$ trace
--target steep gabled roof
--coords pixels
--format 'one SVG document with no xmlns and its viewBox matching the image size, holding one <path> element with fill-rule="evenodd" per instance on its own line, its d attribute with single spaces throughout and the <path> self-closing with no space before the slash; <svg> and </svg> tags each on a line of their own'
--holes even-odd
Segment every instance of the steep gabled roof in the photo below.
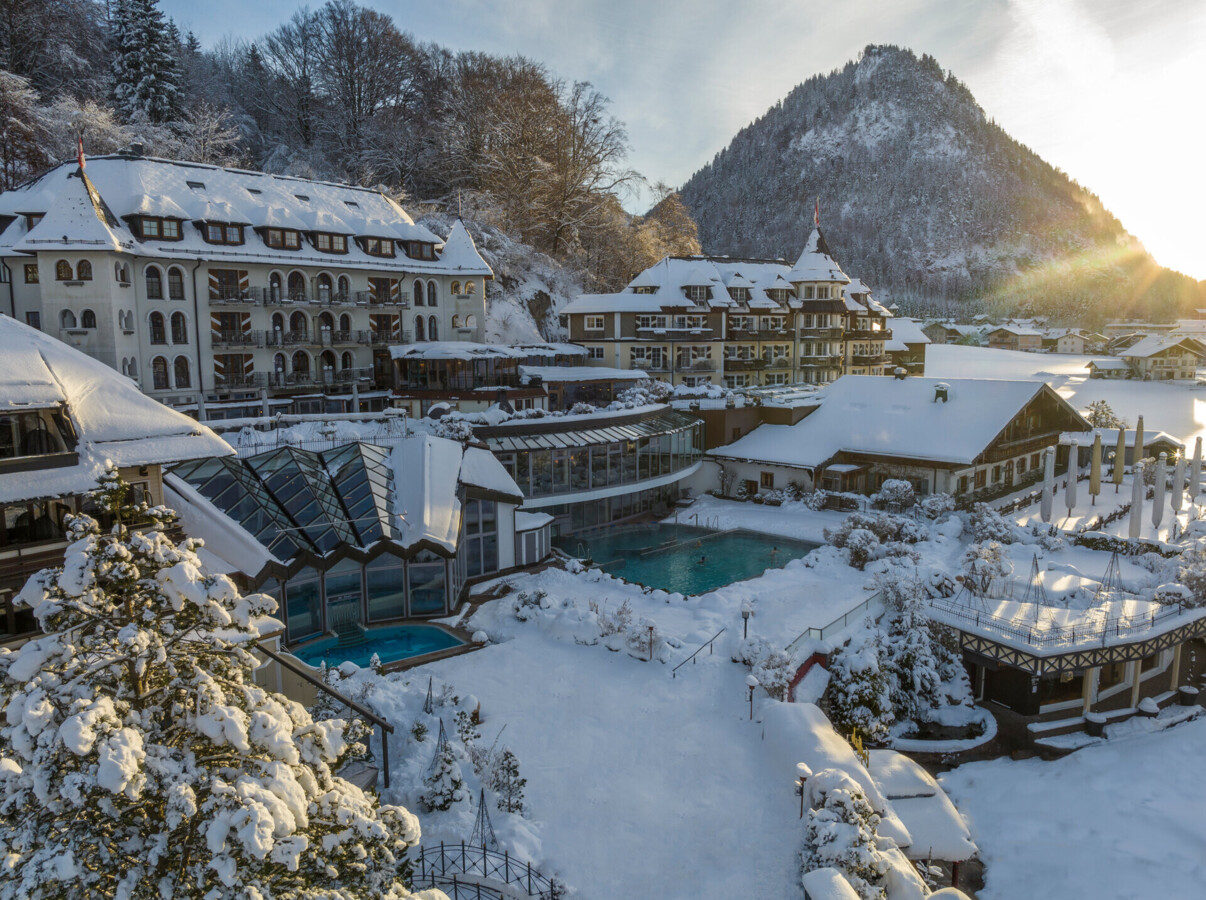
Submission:
<svg viewBox="0 0 1206 900">
<path fill-rule="evenodd" d="M 821 230 L 818 226 L 812 232 L 803 251 L 787 277 L 792 283 L 809 282 L 828 282 L 844 284 L 850 283 L 850 279 L 832 257 Z"/>
<path fill-rule="evenodd" d="M 492 276 L 492 271 L 479 254 L 472 237 L 459 218 L 453 225 L 441 253 L 441 261 L 447 269 L 451 269 L 465 275 L 475 275 Z"/>
<path fill-rule="evenodd" d="M 77 171 L 66 176 L 57 196 L 38 223 L 14 245 L 14 250 L 25 252 L 55 249 L 82 251 L 116 251 L 131 250 L 134 238 L 113 218 L 86 176 Z"/>
</svg>

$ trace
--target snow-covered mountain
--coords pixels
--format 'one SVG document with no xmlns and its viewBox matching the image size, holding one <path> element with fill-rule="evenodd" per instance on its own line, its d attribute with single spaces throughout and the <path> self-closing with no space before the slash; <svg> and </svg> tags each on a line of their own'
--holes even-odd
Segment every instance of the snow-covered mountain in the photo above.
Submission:
<svg viewBox="0 0 1206 900">
<path fill-rule="evenodd" d="M 1092 319 L 1128 312 L 1166 317 L 1201 304 L 1206 285 L 1159 267 L 1097 197 L 1013 139 L 987 117 L 965 85 L 930 57 L 892 46 L 868 46 L 856 62 L 800 85 L 742 132 L 682 187 L 682 198 L 696 219 L 705 253 L 793 258 L 805 242 L 819 196 L 822 225 L 841 264 L 876 289 L 878 299 L 892 298 L 913 309 L 971 299 Z"/>
</svg>

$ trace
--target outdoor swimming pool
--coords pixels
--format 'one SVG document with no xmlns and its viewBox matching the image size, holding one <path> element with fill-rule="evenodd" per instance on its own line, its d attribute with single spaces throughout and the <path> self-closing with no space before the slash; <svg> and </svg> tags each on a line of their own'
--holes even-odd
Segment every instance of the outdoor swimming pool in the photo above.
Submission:
<svg viewBox="0 0 1206 900">
<path fill-rule="evenodd" d="M 325 661 L 328 668 L 349 661 L 366 668 L 375 652 L 384 664 L 462 645 L 463 641 L 445 630 L 431 625 L 403 625 L 368 629 L 365 642 L 349 647 L 339 648 L 337 637 L 324 638 L 289 651 L 296 657 L 314 668 Z"/>
<path fill-rule="evenodd" d="M 703 594 L 728 584 L 755 577 L 772 568 L 780 568 L 793 559 L 801 558 L 820 545 L 742 530 L 722 532 L 684 526 L 654 524 L 603 531 L 588 535 L 567 535 L 556 542 L 561 549 L 571 555 L 591 559 L 605 571 L 632 582 L 689 595 Z"/>
</svg>

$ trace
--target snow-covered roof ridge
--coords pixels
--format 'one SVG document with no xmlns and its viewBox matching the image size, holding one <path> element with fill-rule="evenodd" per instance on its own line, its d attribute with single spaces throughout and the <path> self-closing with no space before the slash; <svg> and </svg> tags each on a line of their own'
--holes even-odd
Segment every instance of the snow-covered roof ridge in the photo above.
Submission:
<svg viewBox="0 0 1206 900">
<path fill-rule="evenodd" d="M 819 227 L 815 226 L 800 256 L 787 277 L 792 283 L 807 282 L 833 282 L 843 284 L 850 283 L 850 279 L 833 258 Z"/>
<path fill-rule="evenodd" d="M 132 236 L 108 216 L 102 203 L 87 177 L 77 171 L 67 175 L 51 204 L 39 222 L 14 244 L 14 250 L 28 252 L 50 249 L 76 250 L 129 251 L 133 245 Z"/>
<path fill-rule="evenodd" d="M 233 454 L 233 449 L 206 426 L 142 394 L 134 383 L 111 368 L 56 339 L 6 316 L 0 316 L 0 348 L 6 364 L 0 368 L 0 412 L 53 408 L 63 408 L 77 435 L 77 464 L 45 470 L 0 475 L 0 502 L 78 494 L 92 489 L 109 461 L 121 467 L 172 463 L 192 459 Z"/>
<path fill-rule="evenodd" d="M 492 270 L 480 255 L 472 238 L 462 221 L 458 218 L 454 223 L 446 240 L 441 255 L 441 261 L 448 268 L 470 275 L 479 275 L 492 276 Z"/>
</svg>

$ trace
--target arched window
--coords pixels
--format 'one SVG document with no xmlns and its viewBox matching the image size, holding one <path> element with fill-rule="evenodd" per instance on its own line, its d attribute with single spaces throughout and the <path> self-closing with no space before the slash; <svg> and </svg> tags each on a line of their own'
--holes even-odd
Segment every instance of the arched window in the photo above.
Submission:
<svg viewBox="0 0 1206 900">
<path fill-rule="evenodd" d="M 462 327 L 461 318 L 459 315 L 454 315 L 451 323 L 453 328 L 456 329 Z"/>
<path fill-rule="evenodd" d="M 74 312 L 68 309 L 64 309 L 61 313 L 60 318 L 61 327 L 65 329 L 72 329 L 77 327 L 77 320 Z"/>
<path fill-rule="evenodd" d="M 466 316 L 464 320 L 463 327 L 471 329 L 476 328 L 477 321 L 475 315 L 470 314 Z"/>
<path fill-rule="evenodd" d="M 168 296 L 170 300 L 185 300 L 183 273 L 181 269 L 177 267 L 171 267 L 168 272 Z"/>
<path fill-rule="evenodd" d="M 290 330 L 295 336 L 304 337 L 308 332 L 308 320 L 304 313 L 297 311 L 290 316 L 289 324 Z"/>
<path fill-rule="evenodd" d="M 171 335 L 173 344 L 184 344 L 188 342 L 187 327 L 186 318 L 182 312 L 176 312 L 171 314 Z"/>
<path fill-rule="evenodd" d="M 272 328 L 274 332 L 283 332 L 285 327 L 285 319 L 283 313 L 277 312 L 272 314 L 271 322 Z"/>
<path fill-rule="evenodd" d="M 174 368 L 175 386 L 177 389 L 190 387 L 190 371 L 189 362 L 187 358 L 183 356 L 177 356 L 174 362 Z"/>
<path fill-rule="evenodd" d="M 274 357 L 274 371 L 282 375 L 286 370 L 286 359 L 284 353 L 277 353 Z"/>
<path fill-rule="evenodd" d="M 335 330 L 334 326 L 335 322 L 334 318 L 330 312 L 323 312 L 318 318 L 318 324 L 320 331 L 334 332 Z"/>
<path fill-rule="evenodd" d="M 159 300 L 163 299 L 163 285 L 161 272 L 156 266 L 148 266 L 145 272 L 146 288 L 147 298 L 153 300 Z"/>
<path fill-rule="evenodd" d="M 73 280 L 71 265 L 65 260 L 58 260 L 55 267 L 56 280 L 63 281 L 69 281 Z"/>
<path fill-rule="evenodd" d="M 309 376 L 310 368 L 310 360 L 308 355 L 302 351 L 298 351 L 293 354 L 291 363 L 292 365 L 292 374 L 295 376 Z"/>
<path fill-rule="evenodd" d="M 430 316 L 428 320 L 428 340 L 433 341 L 439 341 L 438 327 L 438 323 L 435 316 Z"/>
<path fill-rule="evenodd" d="M 350 315 L 345 313 L 340 316 L 339 323 L 339 332 L 350 333 L 352 329 L 352 321 Z"/>
<path fill-rule="evenodd" d="M 437 306 L 437 287 L 435 281 L 429 281 L 427 287 L 427 304 L 429 307 L 433 307 Z"/>
<path fill-rule="evenodd" d="M 335 355 L 332 351 L 328 350 L 322 353 L 319 359 L 323 381 L 329 383 L 335 379 L 333 378 L 336 366 L 336 359 Z"/>
<path fill-rule="evenodd" d="M 92 267 L 91 263 L 87 260 L 81 260 L 77 266 L 77 280 L 83 281 L 92 280 L 93 276 Z"/>
<path fill-rule="evenodd" d="M 317 281 L 318 297 L 321 302 L 330 302 L 332 291 L 332 281 L 330 275 L 323 273 L 318 276 Z"/>
<path fill-rule="evenodd" d="M 305 278 L 303 274 L 295 271 L 289 274 L 288 279 L 288 299 L 302 301 L 306 300 L 306 291 Z"/>
<path fill-rule="evenodd" d="M 86 309 L 82 311 L 80 320 L 82 328 L 93 329 L 97 328 L 97 320 L 94 311 L 90 309 Z"/>
<path fill-rule="evenodd" d="M 158 312 L 152 312 L 149 317 L 150 335 L 150 343 L 154 345 L 167 344 L 166 335 L 165 321 L 162 314 Z"/>
<path fill-rule="evenodd" d="M 347 276 L 340 276 L 337 283 L 338 289 L 338 294 L 341 299 L 347 299 L 350 295 L 350 282 Z"/>
<path fill-rule="evenodd" d="M 416 307 L 420 307 L 424 305 L 424 290 L 422 282 L 418 280 L 416 280 L 413 285 L 413 302 Z"/>
<path fill-rule="evenodd" d="M 129 374 L 131 378 L 138 378 L 138 367 L 136 358 L 131 357 L 129 361 Z"/>
<path fill-rule="evenodd" d="M 465 294 L 472 295 L 476 293 L 476 281 L 466 281 L 465 288 Z"/>
<path fill-rule="evenodd" d="M 450 287 L 450 292 L 454 295 L 459 295 L 461 292 L 461 285 L 459 281 L 452 281 Z"/>
<path fill-rule="evenodd" d="M 269 279 L 270 293 L 270 298 L 271 302 L 279 302 L 282 298 L 282 279 L 279 272 L 272 272 Z"/>
<path fill-rule="evenodd" d="M 153 389 L 158 390 L 166 390 L 169 388 L 167 360 L 161 356 L 157 356 L 152 361 Z"/>
<path fill-rule="evenodd" d="M 353 368 L 353 354 L 349 351 L 344 351 L 341 356 L 341 370 L 349 370 Z"/>
<path fill-rule="evenodd" d="M 114 270 L 115 280 L 119 282 L 123 282 L 122 273 L 122 266 L 120 262 L 114 262 Z"/>
<path fill-rule="evenodd" d="M 415 317 L 415 342 L 421 342 L 425 341 L 425 323 L 423 318 L 420 314 Z"/>
</svg>

